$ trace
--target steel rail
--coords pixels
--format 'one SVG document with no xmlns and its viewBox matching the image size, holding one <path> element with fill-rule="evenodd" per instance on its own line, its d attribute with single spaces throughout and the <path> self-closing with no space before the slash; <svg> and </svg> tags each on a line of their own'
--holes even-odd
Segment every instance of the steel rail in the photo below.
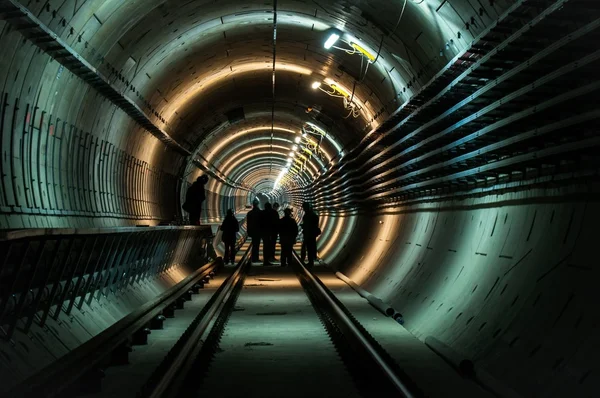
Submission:
<svg viewBox="0 0 600 398">
<path fill-rule="evenodd" d="M 316 278 L 302 263 L 295 252 L 293 254 L 295 262 L 303 275 L 307 278 L 311 285 L 318 293 L 321 298 L 326 301 L 328 305 L 336 317 L 336 321 L 340 323 L 351 333 L 351 337 L 363 347 L 373 361 L 401 395 L 406 398 L 414 398 L 418 396 L 400 379 L 396 373 L 379 352 L 363 334 L 351 319 L 345 313 L 331 296 L 332 293 L 328 292 Z"/>
<path fill-rule="evenodd" d="M 177 355 L 170 361 L 168 366 L 163 373 L 157 375 L 159 381 L 153 382 L 152 388 L 147 388 L 138 396 L 142 397 L 155 398 L 177 396 L 176 392 L 182 387 L 183 382 L 182 378 L 187 377 L 187 372 L 181 370 L 190 367 L 196 359 L 197 354 L 201 349 L 203 345 L 200 340 L 214 320 L 218 316 L 225 305 L 233 290 L 240 280 L 248 267 L 252 245 L 251 243 L 240 261 L 234 273 L 227 278 L 195 320 L 191 324 L 182 337 L 176 344 L 180 346 Z"/>
<path fill-rule="evenodd" d="M 30 398 L 45 397 L 49 398 L 58 396 L 63 391 L 73 385 L 78 379 L 97 366 L 118 347 L 124 343 L 133 334 L 144 327 L 165 308 L 170 305 L 223 263 L 220 258 L 210 263 L 205 265 L 179 283 L 119 321 L 95 337 L 75 349 L 9 391 L 6 396 Z"/>
</svg>

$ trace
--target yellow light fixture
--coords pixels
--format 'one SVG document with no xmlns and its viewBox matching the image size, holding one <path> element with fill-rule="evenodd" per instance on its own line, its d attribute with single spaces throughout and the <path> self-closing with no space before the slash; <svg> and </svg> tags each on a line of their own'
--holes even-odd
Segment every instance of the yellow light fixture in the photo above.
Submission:
<svg viewBox="0 0 600 398">
<path fill-rule="evenodd" d="M 347 98 L 348 96 L 349 98 L 350 94 L 336 83 L 331 83 L 330 86 L 334 91 Z"/>
<path fill-rule="evenodd" d="M 344 104 L 344 108 L 350 112 L 348 116 L 352 115 L 355 118 L 359 117 L 362 109 L 360 105 L 356 101 L 355 103 L 354 95 L 351 96 L 347 89 L 331 79 L 327 78 L 323 82 L 328 85 L 331 91 L 323 89 L 319 84 L 317 88 L 325 93 L 330 96 L 336 97 L 343 98 Z M 315 86 L 313 83 L 313 89 Z"/>
<path fill-rule="evenodd" d="M 372 63 L 375 61 L 375 56 L 373 55 L 361 46 L 358 44 L 354 42 L 350 42 L 350 46 L 362 54 Z"/>
</svg>

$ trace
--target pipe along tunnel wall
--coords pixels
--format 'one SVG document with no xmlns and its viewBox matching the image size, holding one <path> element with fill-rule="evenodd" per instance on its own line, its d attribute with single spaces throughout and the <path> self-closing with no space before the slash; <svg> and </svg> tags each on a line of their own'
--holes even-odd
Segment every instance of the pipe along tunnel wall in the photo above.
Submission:
<svg viewBox="0 0 600 398">
<path fill-rule="evenodd" d="M 404 316 L 406 328 L 421 340 L 433 336 L 490 373 L 500 381 L 525 396 L 548 396 L 556 393 L 573 396 L 587 396 L 593 389 L 594 378 L 590 376 L 599 369 L 591 353 L 595 351 L 598 316 L 596 282 L 600 276 L 596 264 L 597 224 L 600 214 L 597 198 L 585 195 L 592 185 L 568 188 L 534 189 L 523 192 L 511 192 L 459 200 L 451 200 L 390 209 L 379 215 L 358 215 L 325 219 L 332 238 L 344 243 L 337 250 L 326 241 L 319 242 L 324 259 L 373 294 L 389 303 Z"/>
</svg>

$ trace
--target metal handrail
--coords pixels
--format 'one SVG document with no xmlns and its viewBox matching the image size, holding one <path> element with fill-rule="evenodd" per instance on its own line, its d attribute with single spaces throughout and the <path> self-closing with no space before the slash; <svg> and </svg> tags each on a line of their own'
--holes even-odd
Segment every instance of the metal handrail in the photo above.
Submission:
<svg viewBox="0 0 600 398">
<path fill-rule="evenodd" d="M 209 261 L 207 257 L 217 258 L 207 240 L 213 235 L 209 227 L 178 226 L 73 229 L 71 228 L 15 230 L 0 232 L 0 325 L 2 338 L 11 339 L 17 328 L 19 320 L 24 320 L 23 332 L 28 333 L 35 319 L 39 316 L 39 325 L 43 327 L 50 316 L 57 321 L 62 314 L 70 315 L 74 309 L 82 309 L 84 304 L 90 305 L 94 299 L 99 300 L 112 293 L 129 289 L 142 282 L 156 277 L 176 266 L 190 265 L 193 270 Z"/>
<path fill-rule="evenodd" d="M 8 392 L 8 396 L 21 397 L 53 397 L 71 385 L 79 378 L 102 362 L 106 356 L 111 355 L 112 351 L 128 340 L 129 336 L 141 329 L 168 306 L 175 302 L 180 296 L 188 291 L 197 283 L 222 264 L 223 260 L 219 259 L 202 267 L 176 285 L 153 300 L 148 302 L 98 335 L 67 354 L 57 361 L 53 363 Z"/>
<path fill-rule="evenodd" d="M 53 237 L 75 235 L 97 235 L 148 231 L 191 230 L 202 230 L 211 231 L 209 226 L 136 226 L 134 227 L 112 227 L 90 228 L 37 228 L 27 229 L 5 230 L 0 230 L 0 241 L 8 241 L 28 238 L 41 237 Z"/>
</svg>

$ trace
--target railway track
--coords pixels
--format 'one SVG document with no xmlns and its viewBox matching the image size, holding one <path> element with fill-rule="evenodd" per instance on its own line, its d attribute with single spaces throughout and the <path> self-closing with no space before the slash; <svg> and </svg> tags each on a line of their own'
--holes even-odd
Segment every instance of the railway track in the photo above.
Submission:
<svg viewBox="0 0 600 398">
<path fill-rule="evenodd" d="M 378 397 L 421 397 L 423 393 L 320 280 L 303 266 L 297 257 L 291 268 L 273 267 L 252 267 L 249 258 L 250 246 L 246 243 L 247 249 L 235 268 L 227 268 L 214 279 L 210 289 L 205 289 L 193 300 L 188 289 L 216 272 L 218 264 L 211 264 L 192 278 L 178 290 L 183 295 L 171 294 L 172 301 L 147 310 L 155 319 L 158 313 L 168 311 L 179 303 L 191 301 L 186 315 L 174 317 L 180 318 L 178 326 L 154 342 L 150 334 L 148 351 L 155 351 L 138 360 L 145 363 L 128 365 L 106 368 L 107 364 L 115 359 L 114 340 L 131 342 L 131 327 L 113 332 L 113 353 L 100 360 L 98 355 L 109 346 L 98 342 L 70 358 L 51 375 L 42 375 L 16 392 L 14 396 L 74 396 L 84 394 L 94 397 L 135 396 L 139 397 L 202 396 L 213 394 L 223 397 L 243 396 L 256 397 L 306 396 L 351 397 L 372 396 L 376 392 Z M 77 369 L 80 377 L 67 380 L 56 376 Z M 94 391 L 93 386 L 100 386 L 99 372 L 106 375 L 101 391 Z M 149 320 L 147 316 L 130 322 L 138 327 Z"/>
</svg>

